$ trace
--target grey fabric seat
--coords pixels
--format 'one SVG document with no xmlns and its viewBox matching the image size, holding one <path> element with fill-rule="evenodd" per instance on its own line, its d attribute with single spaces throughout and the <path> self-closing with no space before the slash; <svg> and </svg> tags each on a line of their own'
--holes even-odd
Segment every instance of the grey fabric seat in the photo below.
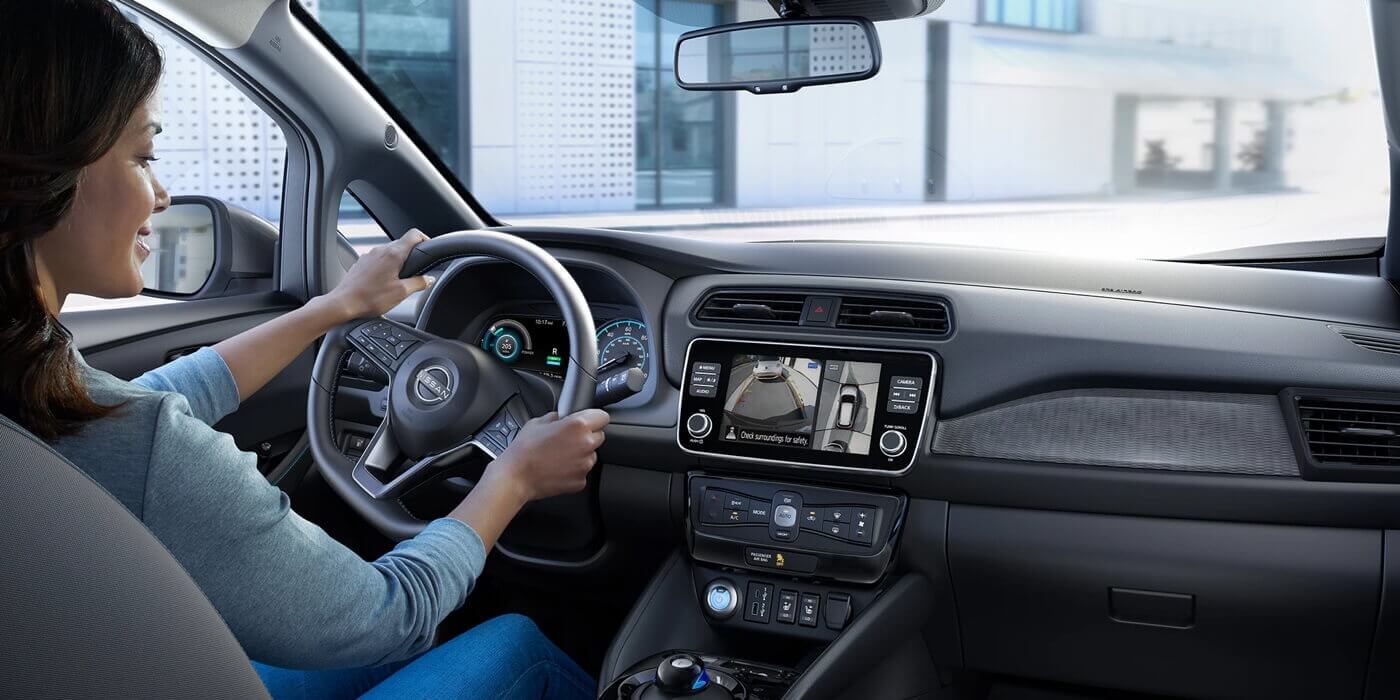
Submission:
<svg viewBox="0 0 1400 700">
<path fill-rule="evenodd" d="M 97 484 L 43 443 L 0 415 L 0 589 L 0 696 L 22 698 L 267 698 L 267 693 L 235 638 L 195 583 L 145 527 Z"/>
</svg>

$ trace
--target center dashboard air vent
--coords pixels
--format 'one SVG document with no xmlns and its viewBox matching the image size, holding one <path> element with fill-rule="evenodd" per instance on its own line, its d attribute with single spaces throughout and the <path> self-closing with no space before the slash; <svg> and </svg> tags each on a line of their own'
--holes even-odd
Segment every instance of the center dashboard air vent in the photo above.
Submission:
<svg viewBox="0 0 1400 700">
<path fill-rule="evenodd" d="M 1302 456 L 1300 460 L 1304 476 L 1311 479 L 1337 480 L 1400 481 L 1400 396 L 1378 394 L 1323 391 L 1288 390 L 1285 394 L 1285 403 L 1292 414 L 1290 422 Z"/>
<path fill-rule="evenodd" d="M 949 306 L 943 301 L 906 297 L 864 296 L 842 298 L 836 322 L 836 328 L 865 331 L 908 332 L 940 337 L 948 335 L 951 329 Z"/>
<path fill-rule="evenodd" d="M 803 293 L 758 291 L 754 290 L 713 291 L 706 297 L 696 314 L 697 319 L 701 321 L 733 323 L 751 323 L 796 326 L 800 324 L 808 295 Z"/>
<path fill-rule="evenodd" d="M 798 291 L 790 290 L 729 289 L 710 291 L 695 309 L 695 320 L 701 323 L 754 324 L 773 326 L 795 326 L 841 330 L 867 334 L 871 332 L 918 335 L 926 338 L 943 339 L 952 334 L 952 322 L 949 304 L 944 299 L 906 295 L 844 294 L 827 290 Z"/>
</svg>

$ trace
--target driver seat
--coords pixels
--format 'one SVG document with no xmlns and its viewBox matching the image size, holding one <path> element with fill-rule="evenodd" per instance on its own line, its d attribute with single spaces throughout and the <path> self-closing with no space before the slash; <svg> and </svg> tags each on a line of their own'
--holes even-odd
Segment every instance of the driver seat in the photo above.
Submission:
<svg viewBox="0 0 1400 700">
<path fill-rule="evenodd" d="M 0 692 L 9 697 L 40 698 L 268 698 L 267 692 L 235 638 L 193 580 L 139 520 L 95 482 L 46 445 L 5 417 L 0 416 L 0 533 Z"/>
</svg>

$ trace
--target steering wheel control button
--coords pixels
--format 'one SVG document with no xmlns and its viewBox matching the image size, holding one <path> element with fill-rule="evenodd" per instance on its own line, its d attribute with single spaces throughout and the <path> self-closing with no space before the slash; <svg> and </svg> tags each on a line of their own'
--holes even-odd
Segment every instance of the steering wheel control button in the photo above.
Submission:
<svg viewBox="0 0 1400 700">
<path fill-rule="evenodd" d="M 893 458 L 897 458 L 903 454 L 907 448 L 907 439 L 902 431 L 894 430 L 886 430 L 881 436 L 879 440 L 879 447 L 882 453 L 888 457 Z"/>
<path fill-rule="evenodd" d="M 750 566 L 779 571 L 789 571 L 797 573 L 814 573 L 817 565 L 817 557 L 812 555 L 782 551 L 758 547 L 745 547 L 745 560 Z"/>
<path fill-rule="evenodd" d="M 791 528 L 797 523 L 797 509 L 790 505 L 780 505 L 773 509 L 773 523 L 782 528 Z"/>
<path fill-rule="evenodd" d="M 696 362 L 692 364 L 688 385 L 688 394 L 693 397 L 710 398 L 716 396 L 721 367 L 720 363 L 704 362 Z"/>
<path fill-rule="evenodd" d="M 747 597 L 748 602 L 744 617 L 745 621 L 768 624 L 771 617 L 771 604 L 774 587 L 770 584 L 759 582 L 749 582 Z"/>
<path fill-rule="evenodd" d="M 727 619 L 733 615 L 739 603 L 737 589 L 734 584 L 726 579 L 719 579 L 711 582 L 707 587 L 704 596 L 706 610 L 709 615 L 718 619 Z"/>
<path fill-rule="evenodd" d="M 826 602 L 825 621 L 827 628 L 836 631 L 842 630 L 849 621 L 852 612 L 850 598 L 847 594 L 827 594 Z"/>
<path fill-rule="evenodd" d="M 799 606 L 798 624 L 802 626 L 811 627 L 816 627 L 818 622 L 818 617 L 820 610 L 820 595 L 804 593 L 801 596 Z"/>
<path fill-rule="evenodd" d="M 686 424 L 687 431 L 694 439 L 703 439 L 711 433 L 713 426 L 712 420 L 708 415 L 701 413 L 695 413 L 688 417 Z"/>
</svg>

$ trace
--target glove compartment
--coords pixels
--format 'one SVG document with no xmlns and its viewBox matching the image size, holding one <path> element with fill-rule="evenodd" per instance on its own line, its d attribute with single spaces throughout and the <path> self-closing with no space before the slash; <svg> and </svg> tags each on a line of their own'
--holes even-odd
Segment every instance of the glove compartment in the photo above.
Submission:
<svg viewBox="0 0 1400 700">
<path fill-rule="evenodd" d="M 1177 520 L 952 505 L 949 513 L 948 552 L 967 668 L 1100 687 L 1196 698 L 1359 698 L 1363 695 L 1369 653 L 1377 617 L 1383 547 L 1380 531 Z"/>
</svg>

